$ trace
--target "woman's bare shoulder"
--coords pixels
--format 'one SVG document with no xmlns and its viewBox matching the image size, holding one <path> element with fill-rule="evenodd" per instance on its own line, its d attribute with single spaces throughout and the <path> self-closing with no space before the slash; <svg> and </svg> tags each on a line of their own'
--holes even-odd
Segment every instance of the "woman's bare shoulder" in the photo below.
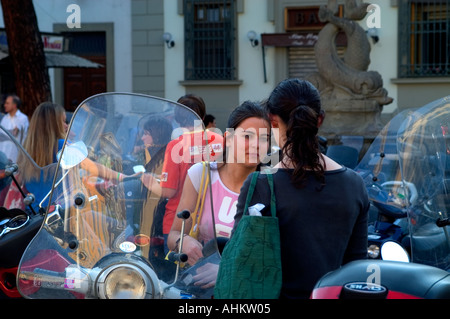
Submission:
<svg viewBox="0 0 450 319">
<path fill-rule="evenodd" d="M 323 156 L 325 161 L 326 167 L 326 171 L 333 171 L 338 170 L 342 168 L 342 165 L 336 162 L 330 158 L 324 155 Z"/>
</svg>

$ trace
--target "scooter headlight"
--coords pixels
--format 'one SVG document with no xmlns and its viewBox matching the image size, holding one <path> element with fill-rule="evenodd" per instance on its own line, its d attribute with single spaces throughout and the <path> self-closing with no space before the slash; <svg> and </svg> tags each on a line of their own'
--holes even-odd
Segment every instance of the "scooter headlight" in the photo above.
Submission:
<svg viewBox="0 0 450 319">
<path fill-rule="evenodd" d="M 128 264 L 121 264 L 110 267 L 100 277 L 98 283 L 98 291 L 101 298 L 112 299 L 145 299 L 147 287 L 146 287 L 145 274 L 136 266 Z"/>
<path fill-rule="evenodd" d="M 383 260 L 387 260 L 401 262 L 410 262 L 410 260 L 408 252 L 398 243 L 394 241 L 387 241 L 382 245 L 381 250 L 381 257 Z"/>
<path fill-rule="evenodd" d="M 377 245 L 373 244 L 368 247 L 368 257 L 373 259 L 377 259 L 380 255 L 380 247 Z"/>
</svg>

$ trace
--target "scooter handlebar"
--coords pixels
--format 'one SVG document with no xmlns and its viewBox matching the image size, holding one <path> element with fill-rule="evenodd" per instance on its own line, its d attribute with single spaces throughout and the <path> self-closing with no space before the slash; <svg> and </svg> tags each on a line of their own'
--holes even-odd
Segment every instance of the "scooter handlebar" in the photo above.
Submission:
<svg viewBox="0 0 450 319">
<path fill-rule="evenodd" d="M 187 262 L 188 258 L 187 254 L 181 253 L 170 252 L 167 257 L 168 260 L 172 262 L 183 262 L 181 263 Z"/>
</svg>

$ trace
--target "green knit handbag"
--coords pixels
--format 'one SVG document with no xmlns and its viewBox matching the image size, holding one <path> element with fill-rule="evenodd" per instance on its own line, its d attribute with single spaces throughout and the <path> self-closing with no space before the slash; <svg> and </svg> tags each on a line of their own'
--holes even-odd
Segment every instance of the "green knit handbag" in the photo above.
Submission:
<svg viewBox="0 0 450 319">
<path fill-rule="evenodd" d="M 279 223 L 276 214 L 276 200 L 275 200 L 272 174 L 267 174 L 271 195 L 271 216 L 252 216 L 248 215 L 248 209 L 259 174 L 259 172 L 254 172 L 247 196 L 243 215 L 233 235 L 223 250 L 214 293 L 214 298 L 219 299 L 275 299 L 279 298 L 282 282 Z"/>
</svg>

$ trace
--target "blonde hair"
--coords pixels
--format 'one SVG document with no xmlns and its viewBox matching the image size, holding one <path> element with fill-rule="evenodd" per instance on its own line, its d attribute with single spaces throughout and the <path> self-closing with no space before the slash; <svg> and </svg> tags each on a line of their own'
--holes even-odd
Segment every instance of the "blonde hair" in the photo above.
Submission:
<svg viewBox="0 0 450 319">
<path fill-rule="evenodd" d="M 27 135 L 23 145 L 25 149 L 39 167 L 44 167 L 53 163 L 55 155 L 58 150 L 58 139 L 64 139 L 66 134 L 63 122 L 65 112 L 64 108 L 60 105 L 49 102 L 43 102 L 35 110 L 31 118 Z M 18 163 L 23 182 L 40 179 L 40 170 L 28 163 L 22 154 L 19 154 Z"/>
</svg>

